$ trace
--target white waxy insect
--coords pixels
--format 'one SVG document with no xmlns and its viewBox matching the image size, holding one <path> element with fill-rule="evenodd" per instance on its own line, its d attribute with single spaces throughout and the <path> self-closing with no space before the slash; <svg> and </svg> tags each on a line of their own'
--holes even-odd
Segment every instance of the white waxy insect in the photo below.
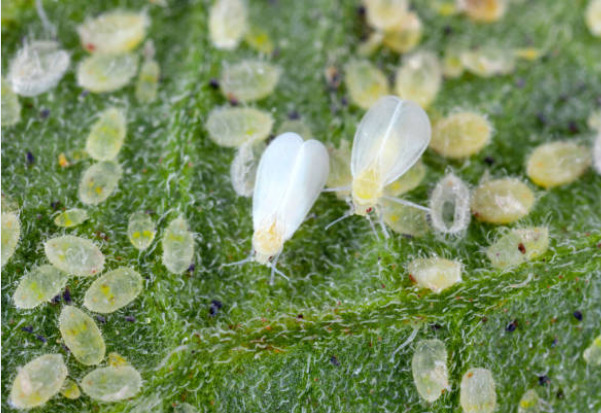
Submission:
<svg viewBox="0 0 601 413">
<path fill-rule="evenodd" d="M 34 308 L 43 303 L 51 300 L 63 290 L 68 280 L 68 275 L 51 265 L 43 265 L 33 269 L 22 277 L 12 299 L 18 309 L 29 309 Z"/>
<path fill-rule="evenodd" d="M 592 366 L 601 366 L 601 334 L 595 338 L 591 344 L 583 353 L 583 357 L 586 363 Z"/>
<path fill-rule="evenodd" d="M 225 107 L 212 110 L 209 115 L 206 126 L 209 136 L 214 142 L 221 146 L 228 147 L 237 147 L 247 143 L 265 140 L 269 135 L 273 127 L 274 120 L 270 113 L 258 109 L 247 107 Z"/>
<path fill-rule="evenodd" d="M 60 392 L 65 398 L 73 400 L 77 399 L 81 396 L 81 392 L 79 388 L 79 387 L 75 381 L 70 379 L 66 379 L 60 391 Z"/>
<path fill-rule="evenodd" d="M 156 100 L 160 75 L 160 67 L 154 58 L 154 44 L 149 40 L 144 47 L 144 61 L 142 64 L 136 85 L 135 95 L 138 101 L 142 103 L 151 103 Z"/>
<path fill-rule="evenodd" d="M 438 58 L 434 53 L 427 51 L 418 51 L 406 57 L 401 66 L 397 71 L 395 77 L 395 93 L 403 99 L 413 101 L 419 104 L 421 107 L 426 108 L 434 101 L 442 85 L 442 70 L 440 62 Z"/>
<path fill-rule="evenodd" d="M 191 405 L 187 403 L 179 403 L 178 405 L 174 407 L 173 413 L 198 413 L 198 410 Z"/>
<path fill-rule="evenodd" d="M 598 174 L 601 174 L 601 129 L 600 129 L 598 134 L 593 145 L 593 164 L 594 168 Z"/>
<path fill-rule="evenodd" d="M 137 72 L 138 59 L 136 55 L 129 53 L 120 55 L 108 54 L 96 54 L 86 57 L 79 65 L 77 71 L 77 81 L 78 85 L 94 93 L 99 93 L 112 92 L 120 89 L 128 85 Z"/>
<path fill-rule="evenodd" d="M 343 200 L 347 199 L 350 194 L 350 186 L 352 182 L 352 175 L 350 170 L 351 148 L 350 144 L 348 140 L 342 140 L 340 143 L 338 148 L 332 146 L 328 147 L 330 163 L 330 170 L 325 187 L 332 189 L 343 188 L 349 188 L 335 191 L 337 198 Z"/>
<path fill-rule="evenodd" d="M 548 227 L 533 227 L 529 228 L 513 229 L 503 235 L 493 244 L 487 249 L 486 253 L 494 268 L 504 269 L 514 267 L 538 257 L 545 253 L 548 249 L 549 245 Z"/>
<path fill-rule="evenodd" d="M 240 146 L 231 165 L 230 174 L 233 188 L 239 196 L 250 197 L 253 193 L 259 161 L 266 146 L 264 142 L 250 142 Z"/>
<path fill-rule="evenodd" d="M 487 46 L 472 50 L 466 50 L 461 53 L 461 61 L 464 68 L 475 75 L 486 78 L 498 75 L 504 75 L 512 73 L 515 69 L 516 63 L 515 55 L 511 50 L 500 47 L 490 46 Z"/>
<path fill-rule="evenodd" d="M 279 67 L 263 61 L 255 60 L 245 60 L 235 64 L 225 66 L 222 72 L 220 83 L 222 92 L 227 99 L 239 101 L 245 103 L 260 100 L 272 94 L 280 78 L 282 71 Z"/>
<path fill-rule="evenodd" d="M 538 394 L 535 389 L 530 389 L 523 394 L 518 404 L 518 413 L 539 413 L 544 410 L 542 409 L 547 403 L 543 402 L 540 398 Z M 552 409 L 550 410 L 545 409 L 544 411 L 552 411 Z"/>
<path fill-rule="evenodd" d="M 531 153 L 527 161 L 526 170 L 528 177 L 536 184 L 545 188 L 550 188 L 569 184 L 575 181 L 586 172 L 591 163 L 591 158 L 590 149 L 574 142 L 564 141 L 558 141 L 540 145 Z"/>
<path fill-rule="evenodd" d="M 384 200 L 381 205 L 383 222 L 396 233 L 413 237 L 421 237 L 426 235 L 429 231 L 429 225 L 426 211 L 391 201 Z"/>
<path fill-rule="evenodd" d="M 81 363 L 85 365 L 95 365 L 100 363 L 105 355 L 105 343 L 100 330 L 92 318 L 82 311 L 72 306 L 65 306 L 62 310 L 59 317 L 59 329 L 64 342 L 76 359 Z"/>
<path fill-rule="evenodd" d="M 288 132 L 296 133 L 306 140 L 313 138 L 313 133 L 311 129 L 305 122 L 300 119 L 287 119 L 281 124 L 276 133 L 278 135 Z"/>
<path fill-rule="evenodd" d="M 21 225 L 18 216 L 12 212 L 2 212 L 1 217 L 1 267 L 4 267 L 13 255 L 15 251 L 21 235 Z"/>
<path fill-rule="evenodd" d="M 91 53 L 108 54 L 120 54 L 128 52 L 137 47 L 142 41 L 146 35 L 146 30 L 150 23 L 148 16 L 144 13 L 132 12 L 118 10 L 108 12 L 104 13 L 94 18 L 87 18 L 84 23 L 77 28 L 81 43 L 85 50 Z"/>
<path fill-rule="evenodd" d="M 135 248 L 141 251 L 147 249 L 155 238 L 156 230 L 156 226 L 148 214 L 141 212 L 137 212 L 130 215 L 127 234 L 130 241 Z"/>
<path fill-rule="evenodd" d="M 438 257 L 430 257 L 432 258 L 416 259 L 409 263 L 408 268 L 410 276 L 420 287 L 427 288 L 438 294 L 444 290 L 461 281 L 462 267 L 461 263 L 453 260 L 449 260 Z"/>
<path fill-rule="evenodd" d="M 496 407 L 496 396 L 495 383 L 492 374 L 488 369 L 480 368 L 474 368 L 467 371 L 463 376 L 460 387 L 460 403 L 462 408 L 465 413 L 492 413 Z"/>
<path fill-rule="evenodd" d="M 77 208 L 73 208 L 63 212 L 59 214 L 55 217 L 54 222 L 57 226 L 68 228 L 74 227 L 79 225 L 86 221 L 89 217 L 87 211 L 83 209 Z"/>
<path fill-rule="evenodd" d="M 55 87 L 62 78 L 68 68 L 70 61 L 70 55 L 65 51 L 60 49 L 60 43 L 53 41 L 32 41 L 25 44 L 23 48 L 19 50 L 17 54 L 10 64 L 7 79 L 14 92 L 23 96 L 35 96 L 43 93 Z"/>
<path fill-rule="evenodd" d="M 84 173 L 80 182 L 78 191 L 79 199 L 84 203 L 90 205 L 96 205 L 105 201 L 117 188 L 120 179 L 122 175 L 122 170 L 120 165 L 114 161 L 104 161 L 91 165 Z"/>
<path fill-rule="evenodd" d="M 471 206 L 472 212 L 476 218 L 480 221 L 496 224 L 508 224 L 517 221 L 529 214 L 535 203 L 535 196 L 531 189 L 525 184 L 517 178 L 503 178 L 482 182 L 472 193 Z"/>
<path fill-rule="evenodd" d="M 601 37 L 601 0 L 590 0 L 585 12 L 585 18 L 586 24 L 591 34 L 597 37 Z"/>
<path fill-rule="evenodd" d="M 367 22 L 373 28 L 384 31 L 393 29 L 399 25 L 403 20 L 408 12 L 409 5 L 407 0 L 362 0 L 365 6 Z"/>
<path fill-rule="evenodd" d="M 464 159 L 481 151 L 490 141 L 492 133 L 492 126 L 488 120 L 483 116 L 477 113 L 468 111 L 462 111 L 450 115 L 435 123 L 433 130 L 430 146 L 434 151 L 447 158 L 456 159 Z"/>
<path fill-rule="evenodd" d="M 232 50 L 236 48 L 243 38 L 248 28 L 248 12 L 245 0 L 216 0 L 209 10 L 209 33 L 211 41 L 217 49 Z"/>
<path fill-rule="evenodd" d="M 507 8 L 507 0 L 457 0 L 457 8 L 462 11 L 473 21 L 484 23 L 489 23 L 497 21 L 501 19 L 505 13 Z"/>
<path fill-rule="evenodd" d="M 99 161 L 106 161 L 115 159 L 122 147 L 126 134 L 126 119 L 124 111 L 111 107 L 100 114 L 99 118 L 93 125 L 86 141 L 86 150 L 92 159 Z"/>
<path fill-rule="evenodd" d="M 139 372 L 133 367 L 129 365 L 113 366 L 109 366 L 95 369 L 84 377 L 81 382 L 81 386 L 84 393 L 85 393 L 93 399 L 105 402 L 114 402 L 130 398 L 134 396 L 140 391 L 142 383 L 142 379 Z"/>
<path fill-rule="evenodd" d="M 74 236 L 60 236 L 48 240 L 44 245 L 45 252 L 46 256 L 52 265 L 65 273 L 80 276 L 92 276 L 101 272 L 104 266 L 105 257 L 98 247 L 90 241 L 86 239 Z"/>
<path fill-rule="evenodd" d="M 173 274 L 180 274 L 187 270 L 193 262 L 194 248 L 194 239 L 193 234 L 189 229 L 188 221 L 182 216 L 171 221 L 165 230 L 161 241 L 163 249 L 162 261 L 164 266 Z"/>
<path fill-rule="evenodd" d="M 411 191 L 419 186 L 425 177 L 426 173 L 426 167 L 421 159 L 413 165 L 408 171 L 396 180 L 389 184 L 385 187 L 384 194 L 388 196 L 397 197 Z"/>
<path fill-rule="evenodd" d="M 1 126 L 12 126 L 18 123 L 20 119 L 21 106 L 17 96 L 12 89 L 6 80 L 2 77 L 1 82 Z"/>
<path fill-rule="evenodd" d="M 432 403 L 440 397 L 444 391 L 450 390 L 448 379 L 447 358 L 447 354 L 445 346 L 443 342 L 436 339 L 418 341 L 412 360 L 412 370 L 414 382 L 418 392 L 423 399 L 430 403 Z"/>
<path fill-rule="evenodd" d="M 430 140 L 431 132 L 430 122 L 426 113 L 416 103 L 405 101 L 393 96 L 387 96 L 378 100 L 364 116 L 357 128 L 353 143 L 351 159 L 351 173 L 353 178 L 351 186 L 351 192 L 354 214 L 365 215 L 377 207 L 381 199 L 388 197 L 384 193 L 385 186 L 390 184 L 406 173 L 419 159 L 427 147 Z M 395 198 L 388 198 L 397 202 L 402 202 Z"/>
<path fill-rule="evenodd" d="M 407 53 L 414 49 L 419 43 L 421 39 L 423 30 L 422 23 L 416 12 L 409 12 L 403 17 L 402 24 L 383 33 L 382 44 L 397 53 Z"/>
<path fill-rule="evenodd" d="M 253 225 L 254 231 L 252 242 L 255 261 L 266 264 L 281 253 L 285 242 L 291 238 L 303 221 L 325 185 L 329 171 L 328 152 L 321 142 L 314 140 L 304 141 L 299 135 L 292 133 L 285 133 L 274 139 L 264 152 L 259 163 L 253 197 Z"/>
<path fill-rule="evenodd" d="M 143 280 L 139 273 L 127 267 L 121 267 L 103 275 L 94 281 L 85 293 L 84 302 L 84 306 L 92 311 L 100 313 L 111 313 L 127 305 L 137 298 L 143 287 Z"/>
<path fill-rule="evenodd" d="M 389 94 L 389 89 L 388 80 L 385 74 L 378 68 L 370 62 L 366 60 L 353 60 L 346 65 L 345 70 L 345 80 L 349 93 L 352 102 L 361 108 L 368 109 L 384 96 Z"/>
<path fill-rule="evenodd" d="M 470 204 L 470 194 L 469 189 L 465 183 L 459 178 L 453 174 L 448 174 L 438 182 L 432 193 L 430 200 L 431 217 L 432 225 L 436 231 L 447 234 L 460 234 L 466 230 L 470 222 L 471 217 Z"/>
<path fill-rule="evenodd" d="M 68 371 L 61 354 L 46 354 L 34 359 L 21 368 L 19 370 L 13 383 L 9 398 L 11 406 L 18 409 L 28 409 L 43 405 L 50 399 L 59 392 L 67 376 Z"/>
</svg>

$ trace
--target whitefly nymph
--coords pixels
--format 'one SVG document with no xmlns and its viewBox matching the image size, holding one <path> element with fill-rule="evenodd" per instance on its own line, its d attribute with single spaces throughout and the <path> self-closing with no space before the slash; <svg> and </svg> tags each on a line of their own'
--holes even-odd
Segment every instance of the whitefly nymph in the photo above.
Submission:
<svg viewBox="0 0 601 413">
<path fill-rule="evenodd" d="M 430 200 L 431 217 L 432 225 L 436 231 L 447 234 L 459 234 L 467 229 L 471 218 L 470 203 L 470 194 L 469 189 L 465 183 L 459 178 L 452 173 L 447 175 L 437 184 L 432 193 Z"/>
</svg>

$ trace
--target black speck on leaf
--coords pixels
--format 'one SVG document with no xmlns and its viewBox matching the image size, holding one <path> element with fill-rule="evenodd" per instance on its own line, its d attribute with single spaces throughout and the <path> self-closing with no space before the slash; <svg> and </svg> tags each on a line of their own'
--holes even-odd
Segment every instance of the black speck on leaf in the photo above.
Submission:
<svg viewBox="0 0 601 413">
<path fill-rule="evenodd" d="M 213 78 L 209 80 L 209 85 L 211 88 L 216 90 L 219 89 L 220 85 L 218 80 L 214 78 Z"/>
<path fill-rule="evenodd" d="M 550 383 L 551 381 L 551 379 L 546 375 L 540 375 L 542 376 L 538 376 L 539 385 L 544 386 Z"/>
<path fill-rule="evenodd" d="M 288 113 L 288 118 L 291 120 L 296 120 L 300 119 L 300 115 L 297 111 L 293 110 Z"/>
<path fill-rule="evenodd" d="M 38 340 L 44 343 L 47 343 L 47 339 L 43 336 L 38 334 L 38 335 L 35 336 Z"/>
<path fill-rule="evenodd" d="M 338 367 L 339 365 L 340 367 L 340 363 L 336 356 L 331 356 L 330 360 L 331 364 Z"/>
<path fill-rule="evenodd" d="M 526 248 L 524 244 L 523 243 L 519 243 L 518 246 L 518 251 L 519 249 L 520 253 L 525 254 L 526 252 Z"/>
<path fill-rule="evenodd" d="M 577 310 L 573 312 L 573 316 L 579 321 L 582 321 L 583 317 L 583 315 L 581 311 Z"/>
<path fill-rule="evenodd" d="M 29 325 L 28 326 L 22 327 L 21 328 L 22 331 L 32 334 L 30 333 L 33 333 L 33 326 Z"/>
<path fill-rule="evenodd" d="M 210 305 L 209 312 L 210 316 L 215 316 L 223 306 L 222 302 L 218 300 L 212 300 Z"/>
<path fill-rule="evenodd" d="M 42 119 L 46 119 L 48 118 L 50 114 L 50 110 L 48 109 L 44 109 L 40 111 L 40 116 Z"/>
<path fill-rule="evenodd" d="M 133 316 L 125 316 L 125 320 L 132 323 L 136 321 L 135 317 Z"/>
<path fill-rule="evenodd" d="M 484 158 L 484 161 L 487 165 L 491 166 L 496 162 L 494 158 L 492 156 L 488 156 Z"/>
<path fill-rule="evenodd" d="M 71 295 L 69 287 L 66 287 L 64 291 L 63 292 L 62 297 L 65 302 L 65 303 L 69 304 L 72 302 Z"/>
<path fill-rule="evenodd" d="M 51 207 L 54 211 L 58 210 L 61 206 L 62 205 L 60 201 L 52 201 L 50 205 L 51 205 Z"/>
<path fill-rule="evenodd" d="M 35 158 L 31 151 L 27 151 L 26 156 L 26 160 L 28 165 L 30 166 L 34 164 L 35 160 Z"/>
<path fill-rule="evenodd" d="M 106 323 L 106 319 L 105 317 L 100 315 L 96 315 L 95 317 L 97 320 L 98 321 L 103 324 Z"/>
<path fill-rule="evenodd" d="M 508 332 L 513 332 L 517 329 L 518 323 L 518 321 L 517 320 L 513 320 L 506 326 L 505 330 Z"/>
</svg>

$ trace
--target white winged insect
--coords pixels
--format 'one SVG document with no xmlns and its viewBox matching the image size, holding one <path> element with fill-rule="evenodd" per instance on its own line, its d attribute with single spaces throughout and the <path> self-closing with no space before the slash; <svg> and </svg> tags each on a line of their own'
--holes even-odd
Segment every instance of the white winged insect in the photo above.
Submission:
<svg viewBox="0 0 601 413">
<path fill-rule="evenodd" d="M 271 283 L 272 283 L 278 256 L 282 252 L 284 243 L 291 238 L 301 224 L 325 185 L 329 172 L 329 158 L 327 150 L 321 142 L 314 140 L 305 141 L 296 133 L 287 132 L 274 139 L 262 155 L 257 172 L 253 197 L 253 224 L 254 232 L 252 240 L 253 252 L 252 258 L 259 263 L 272 266 Z"/>
<path fill-rule="evenodd" d="M 431 136 L 430 120 L 424 110 L 414 102 L 400 99 L 394 96 L 383 96 L 366 113 L 358 126 L 354 139 L 351 156 L 351 173 L 352 177 L 351 192 L 352 209 L 350 214 L 344 216 L 333 222 L 330 226 L 347 216 L 353 214 L 365 216 L 380 207 L 380 202 L 384 199 L 426 210 L 428 209 L 410 202 L 385 195 L 384 188 L 404 174 L 417 162 L 428 146 Z M 334 192 L 342 188 L 334 188 Z"/>
</svg>

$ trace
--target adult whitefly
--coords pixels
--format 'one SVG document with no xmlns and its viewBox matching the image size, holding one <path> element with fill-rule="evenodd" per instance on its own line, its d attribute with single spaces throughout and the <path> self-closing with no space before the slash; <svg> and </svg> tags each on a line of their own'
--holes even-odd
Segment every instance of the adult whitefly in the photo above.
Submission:
<svg viewBox="0 0 601 413">
<path fill-rule="evenodd" d="M 133 367 L 129 365 L 123 365 L 119 366 L 109 366 L 95 369 L 86 375 L 81 381 L 81 387 L 84 393 L 93 399 L 105 402 L 114 402 L 130 398 L 134 396 L 140 391 L 142 384 L 142 379 L 139 372 Z"/>
<path fill-rule="evenodd" d="M 494 380 L 490 370 L 482 368 L 474 368 L 469 370 L 463 375 L 460 387 L 460 405 L 465 413 L 491 413 L 495 410 L 497 403 L 496 389 Z"/>
<path fill-rule="evenodd" d="M 439 293 L 462 280 L 462 265 L 459 261 L 445 259 L 440 257 L 432 257 L 430 258 L 421 258 L 411 261 L 408 265 L 408 270 L 410 278 L 422 288 L 427 288 L 436 293 Z"/>
<path fill-rule="evenodd" d="M 92 18 L 88 17 L 77 29 L 81 43 L 85 50 L 91 53 L 108 54 L 121 54 L 131 51 L 139 45 L 146 35 L 146 30 L 150 23 L 149 19 L 145 12 L 135 12 L 119 10 L 115 10 L 103 13 L 96 17 Z"/>
<path fill-rule="evenodd" d="M 209 32 L 210 40 L 216 48 L 226 50 L 231 50 L 237 47 L 243 38 L 248 29 L 248 12 L 245 0 L 216 0 L 211 7 L 209 11 Z"/>
<path fill-rule="evenodd" d="M 190 231 L 188 223 L 182 215 L 171 221 L 165 230 L 161 241 L 163 250 L 162 259 L 163 264 L 172 274 L 180 274 L 187 270 L 193 262 L 194 248 L 194 242 L 193 233 Z"/>
<path fill-rule="evenodd" d="M 427 51 L 417 51 L 405 57 L 402 64 L 395 74 L 395 93 L 403 99 L 415 102 L 423 108 L 427 108 L 435 99 L 442 85 L 442 70 L 440 62 L 438 58 L 433 52 Z"/>
<path fill-rule="evenodd" d="M 79 185 L 78 192 L 80 201 L 89 205 L 96 205 L 105 201 L 117 188 L 120 179 L 122 175 L 122 170 L 120 165 L 114 161 L 103 161 L 92 165 L 84 172 Z"/>
<path fill-rule="evenodd" d="M 504 269 L 514 267 L 538 257 L 545 253 L 548 249 L 549 245 L 549 236 L 547 227 L 529 227 L 510 230 L 493 243 L 485 252 L 494 268 Z"/>
<path fill-rule="evenodd" d="M 246 143 L 265 140 L 271 132 L 274 121 L 270 113 L 258 109 L 247 107 L 224 107 L 214 109 L 210 112 L 206 124 L 206 128 L 208 132 L 209 138 L 219 145 L 226 147 L 237 147 Z"/>
<path fill-rule="evenodd" d="M 127 305 L 137 298 L 143 288 L 143 280 L 139 273 L 130 268 L 124 267 L 108 272 L 95 280 L 90 286 L 86 292 L 84 298 L 84 306 L 92 311 L 100 313 L 111 313 Z"/>
<path fill-rule="evenodd" d="M 345 66 L 345 82 L 352 102 L 361 108 L 368 109 L 384 96 L 389 94 L 389 89 L 388 80 L 385 74 L 373 64 L 366 60 L 353 60 Z"/>
<path fill-rule="evenodd" d="M 44 244 L 44 248 L 46 256 L 52 265 L 65 273 L 80 276 L 91 276 L 99 274 L 103 270 L 105 260 L 104 256 L 98 247 L 92 242 L 86 239 L 74 236 L 60 236 L 48 240 Z"/>
<path fill-rule="evenodd" d="M 1 212 L 1 267 L 4 267 L 14 253 L 19 241 L 21 233 L 21 225 L 17 214 L 13 212 Z"/>
<path fill-rule="evenodd" d="M 126 119 L 124 111 L 113 107 L 111 107 L 100 113 L 98 120 L 93 124 L 86 141 L 86 150 L 92 159 L 99 161 L 108 161 L 116 158 L 124 142 L 126 134 Z"/>
<path fill-rule="evenodd" d="M 14 92 L 6 80 L 2 76 L 1 83 L 1 126 L 12 126 L 18 123 L 21 118 L 20 111 L 21 113 L 21 106 L 19 102 L 18 97 Z"/>
<path fill-rule="evenodd" d="M 448 378 L 449 375 L 447 367 L 447 354 L 445 346 L 443 342 L 437 339 L 423 340 L 417 343 L 412 360 L 412 370 L 414 382 L 418 392 L 423 399 L 430 403 L 434 402 L 441 396 L 443 392 L 450 389 Z"/>
<path fill-rule="evenodd" d="M 230 167 L 230 175 L 233 187 L 235 191 L 239 196 L 250 197 L 253 193 L 256 175 L 257 170 L 260 158 L 267 145 L 263 142 L 249 142 L 239 147 Z"/>
<path fill-rule="evenodd" d="M 446 234 L 459 234 L 466 230 L 470 222 L 471 217 L 470 202 L 470 191 L 466 184 L 459 178 L 452 173 L 447 175 L 437 183 L 430 197 L 430 214 L 432 225 L 436 231 Z"/>
<path fill-rule="evenodd" d="M 74 208 L 67 210 L 60 213 L 55 217 L 54 222 L 57 226 L 68 228 L 74 227 L 79 225 L 86 221 L 89 217 L 87 212 L 85 209 L 77 208 Z"/>
<path fill-rule="evenodd" d="M 46 264 L 34 268 L 24 275 L 20 281 L 18 286 L 13 295 L 13 300 L 17 308 L 22 309 L 29 309 L 34 308 L 43 303 L 51 300 L 63 290 L 68 280 L 68 275 L 51 265 Z"/>
<path fill-rule="evenodd" d="M 67 376 L 68 371 L 63 359 L 63 356 L 59 354 L 46 354 L 34 359 L 19 369 L 11 389 L 9 400 L 11 406 L 18 409 L 28 409 L 44 405 L 49 400 L 59 392 Z"/>
<path fill-rule="evenodd" d="M 147 249 L 155 238 L 156 230 L 156 225 L 149 215 L 143 212 L 137 212 L 130 215 L 127 234 L 130 241 L 135 248 L 139 250 L 143 250 Z"/>
<path fill-rule="evenodd" d="M 472 193 L 471 204 L 471 209 L 474 216 L 477 220 L 494 224 L 507 224 L 515 222 L 529 214 L 533 207 L 536 199 L 532 190 L 520 180 L 516 178 L 501 178 L 482 182 Z"/>
<path fill-rule="evenodd" d="M 99 93 L 112 92 L 122 88 L 128 85 L 137 72 L 138 58 L 135 54 L 127 53 L 125 54 L 96 54 L 86 57 L 79 65 L 77 71 L 77 82 L 79 86 L 94 93 Z"/>
<path fill-rule="evenodd" d="M 69 66 L 70 61 L 70 57 L 69 53 L 61 49 L 59 43 L 55 41 L 41 41 L 35 40 L 26 43 L 18 52 L 9 65 L 7 80 L 15 93 L 24 96 L 35 96 L 45 92 L 55 87 L 62 78 Z"/>
<path fill-rule="evenodd" d="M 601 335 L 598 335 L 593 341 L 590 346 L 585 349 L 583 353 L 583 358 L 587 364 L 598 367 L 601 366 Z"/>
<path fill-rule="evenodd" d="M 270 63 L 258 60 L 244 60 L 235 64 L 226 64 L 221 72 L 220 84 L 222 92 L 227 99 L 242 102 L 250 102 L 260 100 L 272 94 L 281 76 L 282 72 L 281 68 Z"/>
<path fill-rule="evenodd" d="M 586 172 L 591 163 L 591 158 L 590 149 L 583 145 L 569 141 L 557 141 L 540 145 L 531 153 L 527 160 L 526 171 L 529 178 L 536 184 L 545 188 L 550 188 L 569 184 L 575 181 Z"/>
<path fill-rule="evenodd" d="M 459 111 L 448 116 L 436 122 L 433 128 L 430 146 L 434 151 L 447 158 L 456 159 L 464 159 L 481 151 L 490 141 L 492 134 L 492 125 L 485 117 L 477 113 L 469 111 Z"/>
<path fill-rule="evenodd" d="M 72 306 L 65 306 L 62 310 L 59 317 L 59 329 L 64 342 L 76 359 L 81 363 L 85 365 L 95 365 L 100 363 L 105 355 L 105 343 L 99 328 L 91 317 L 82 311 Z"/>
</svg>

